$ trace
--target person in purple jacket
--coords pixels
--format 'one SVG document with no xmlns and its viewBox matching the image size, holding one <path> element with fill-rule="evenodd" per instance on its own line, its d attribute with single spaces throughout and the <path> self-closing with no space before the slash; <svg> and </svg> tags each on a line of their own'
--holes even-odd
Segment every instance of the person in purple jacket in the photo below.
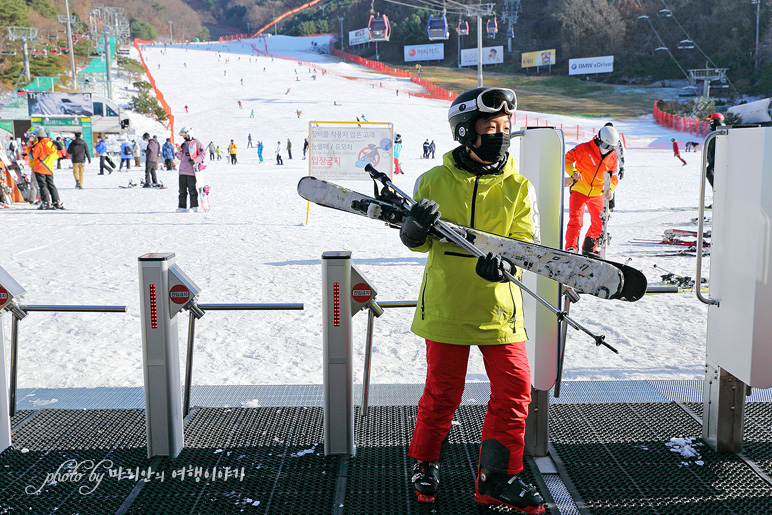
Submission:
<svg viewBox="0 0 772 515">
<path fill-rule="evenodd" d="M 188 212 L 187 205 L 187 196 L 190 195 L 190 209 L 193 211 L 198 211 L 198 198 L 195 173 L 198 168 L 204 161 L 204 148 L 200 141 L 194 138 L 191 129 L 187 127 L 184 127 L 178 132 L 185 140 L 182 145 L 177 147 L 177 151 L 174 156 L 180 161 L 179 166 L 179 200 L 177 212 Z"/>
</svg>

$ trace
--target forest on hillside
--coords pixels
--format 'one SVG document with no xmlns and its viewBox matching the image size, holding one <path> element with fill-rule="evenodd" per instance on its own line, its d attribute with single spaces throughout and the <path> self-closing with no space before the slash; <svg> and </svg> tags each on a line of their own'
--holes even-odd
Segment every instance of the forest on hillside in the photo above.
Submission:
<svg viewBox="0 0 772 515">
<path fill-rule="evenodd" d="M 614 55 L 614 72 L 592 78 L 613 83 L 648 83 L 659 80 L 685 79 L 690 68 L 728 68 L 729 84 L 715 86 L 714 93 L 732 95 L 738 92 L 772 96 L 772 0 L 759 0 L 759 51 L 756 55 L 756 7 L 751 0 L 551 0 L 521 0 L 521 9 L 509 39 L 504 18 L 504 0 L 495 0 L 495 19 L 500 27 L 494 39 L 484 35 L 484 46 L 504 46 L 504 64 L 496 67 L 498 71 L 521 74 L 536 74 L 536 68 L 522 69 L 520 63 L 520 53 L 556 49 L 556 64 L 550 73 L 566 75 L 568 59 L 573 58 Z M 121 5 L 130 21 L 132 37 L 144 39 L 167 39 L 171 20 L 174 40 L 212 39 L 227 33 L 254 33 L 288 10 L 303 5 L 308 0 L 122 0 Z M 430 14 L 441 15 L 440 1 L 435 0 L 324 0 L 270 28 L 271 32 L 290 35 L 333 33 L 344 37 L 343 46 L 346 51 L 370 58 L 376 58 L 375 44 L 348 46 L 348 32 L 366 27 L 371 13 L 388 15 L 391 25 L 391 41 L 378 44 L 378 59 L 403 67 L 403 45 L 427 44 L 426 24 Z M 55 46 L 64 42 L 64 29 L 55 18 L 64 12 L 63 0 L 1 0 L 0 5 L 0 25 L 36 26 L 47 36 L 37 44 Z M 424 64 L 454 67 L 458 61 L 458 48 L 470 48 L 476 45 L 476 19 L 453 14 L 465 5 L 477 5 L 470 0 L 459 0 L 446 4 L 451 36 L 444 43 L 444 60 Z M 92 0 L 70 0 L 71 11 L 79 20 L 75 31 L 87 31 L 87 10 L 94 5 Z M 16 60 L 10 58 L 0 65 L 0 80 L 9 81 L 18 68 Z M 461 19 L 469 22 L 469 35 L 459 38 L 455 29 Z M 53 58 L 45 65 L 39 61 L 35 66 L 52 69 L 62 66 Z M 682 48 L 684 40 L 693 42 L 693 48 Z M 2 40 L 4 50 L 12 43 Z M 83 49 L 76 49 L 76 54 L 89 53 Z M 489 18 L 483 18 L 483 32 Z"/>
</svg>

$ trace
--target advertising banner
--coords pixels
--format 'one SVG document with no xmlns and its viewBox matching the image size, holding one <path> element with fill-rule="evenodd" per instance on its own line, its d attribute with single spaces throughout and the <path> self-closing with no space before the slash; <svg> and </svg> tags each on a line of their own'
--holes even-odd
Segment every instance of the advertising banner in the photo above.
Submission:
<svg viewBox="0 0 772 515">
<path fill-rule="evenodd" d="M 483 47 L 483 65 L 498 64 L 503 64 L 504 54 L 503 46 L 496 46 L 494 47 Z M 478 63 L 478 53 L 477 48 L 461 49 L 461 66 L 476 66 Z"/>
<path fill-rule="evenodd" d="M 556 49 L 550 49 L 546 50 L 524 53 L 521 54 L 521 67 L 524 68 L 540 66 L 555 65 Z"/>
<path fill-rule="evenodd" d="M 91 93 L 46 92 L 28 92 L 28 112 L 29 116 L 78 116 L 92 117 L 94 113 L 93 103 Z"/>
<path fill-rule="evenodd" d="M 437 44 L 411 45 L 404 46 L 404 61 L 407 62 L 433 60 L 444 60 L 444 43 L 439 43 Z"/>
<path fill-rule="evenodd" d="M 365 122 L 361 123 L 331 122 L 309 122 L 309 173 L 317 178 L 328 179 L 352 179 L 369 180 L 371 176 L 363 169 L 369 163 L 381 172 L 392 175 L 394 165 L 393 152 L 393 124 L 386 123 Z"/>
<path fill-rule="evenodd" d="M 370 41 L 370 28 L 363 28 L 352 31 L 349 31 L 349 46 L 352 46 L 371 42 Z"/>
<path fill-rule="evenodd" d="M 582 75 L 602 73 L 609 73 L 613 72 L 614 55 L 609 56 L 605 56 L 569 59 L 569 75 Z"/>
</svg>

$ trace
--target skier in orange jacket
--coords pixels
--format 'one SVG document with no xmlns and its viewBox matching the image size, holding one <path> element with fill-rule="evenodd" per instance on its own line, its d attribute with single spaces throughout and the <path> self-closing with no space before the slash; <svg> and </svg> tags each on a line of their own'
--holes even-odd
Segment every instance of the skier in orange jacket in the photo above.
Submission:
<svg viewBox="0 0 772 515">
<path fill-rule="evenodd" d="M 604 205 L 604 182 L 606 173 L 611 172 L 610 188 L 606 196 L 607 200 L 612 200 L 618 181 L 618 161 L 615 150 L 619 140 L 619 134 L 613 126 L 604 126 L 591 141 L 576 146 L 565 154 L 565 171 L 571 177 L 566 179 L 566 186 L 572 187 L 569 202 L 569 220 L 566 231 L 565 246 L 566 250 L 577 252 L 579 238 L 582 226 L 585 205 L 590 215 L 591 222 L 582 246 L 582 253 L 597 253 L 597 241 L 603 230 L 601 215 Z"/>
</svg>

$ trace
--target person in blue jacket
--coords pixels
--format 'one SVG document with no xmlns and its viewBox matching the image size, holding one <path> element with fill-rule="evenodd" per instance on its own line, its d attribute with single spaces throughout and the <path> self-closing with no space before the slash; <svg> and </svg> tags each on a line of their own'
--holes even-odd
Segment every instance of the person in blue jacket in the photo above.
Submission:
<svg viewBox="0 0 772 515">
<path fill-rule="evenodd" d="M 395 174 L 404 174 L 400 166 L 399 159 L 401 155 L 402 149 L 402 138 L 400 134 L 397 134 L 395 137 L 393 151 L 394 160 L 395 168 Z"/>
<path fill-rule="evenodd" d="M 259 163 L 261 164 L 263 163 L 263 159 L 262 152 L 264 147 L 263 142 L 259 139 L 257 147 L 257 151 L 259 159 Z"/>
<path fill-rule="evenodd" d="M 97 154 L 100 158 L 100 168 L 99 175 L 104 175 L 104 170 L 107 169 L 110 175 L 114 170 L 114 164 L 110 158 L 107 151 L 107 147 L 105 142 L 102 137 L 98 137 L 98 142 L 95 148 Z"/>
<path fill-rule="evenodd" d="M 169 137 L 166 141 L 162 147 L 162 154 L 165 161 L 166 170 L 171 170 L 175 169 L 174 156 L 174 147 L 171 142 Z"/>
<path fill-rule="evenodd" d="M 126 141 L 121 144 L 121 162 L 119 166 L 119 171 L 123 169 L 125 163 L 128 171 L 131 166 L 131 161 L 133 157 L 133 152 L 132 143 Z"/>
</svg>

